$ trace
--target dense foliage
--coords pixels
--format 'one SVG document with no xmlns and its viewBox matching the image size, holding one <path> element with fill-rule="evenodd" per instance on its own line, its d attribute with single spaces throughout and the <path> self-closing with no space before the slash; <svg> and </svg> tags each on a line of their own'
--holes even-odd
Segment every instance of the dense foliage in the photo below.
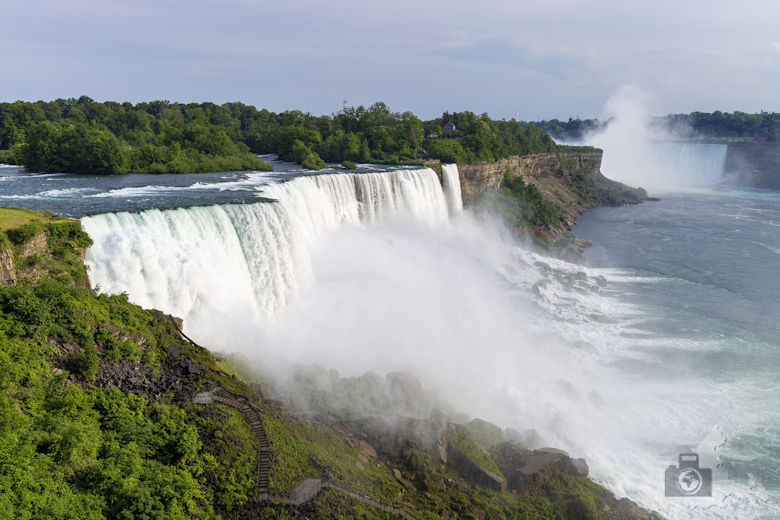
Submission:
<svg viewBox="0 0 780 520">
<path fill-rule="evenodd" d="M 87 290 L 70 288 L 51 282 L 32 289 L 0 288 L 0 468 L 0 515 L 4 518 L 186 518 L 201 509 L 202 492 L 196 478 L 202 467 L 192 464 L 201 446 L 196 430 L 183 421 L 182 411 L 162 402 L 149 405 L 142 397 L 113 390 L 85 389 L 69 380 L 68 373 L 53 370 L 51 360 L 60 356 L 55 345 L 73 345 L 66 362 L 79 380 L 92 379 L 96 370 L 98 341 L 106 342 L 107 327 L 121 325 L 148 335 L 143 314 L 120 297 L 95 297 Z"/>
<path fill-rule="evenodd" d="M 260 159 L 241 141 L 239 108 L 209 104 L 197 105 L 183 105 L 159 102 L 137 104 L 108 102 L 98 103 L 85 96 L 78 99 L 60 99 L 50 102 L 17 102 L 0 104 L 0 150 L 10 150 L 2 158 L 13 161 L 35 171 L 59 171 L 79 173 L 124 173 L 129 172 L 176 173 L 230 170 L 269 169 L 269 165 Z"/>
<path fill-rule="evenodd" d="M 501 193 L 506 196 L 499 199 L 498 207 L 511 227 L 517 229 L 533 229 L 542 227 L 556 229 L 561 228 L 565 219 L 564 214 L 551 208 L 535 185 L 526 183 L 522 176 L 515 174 L 511 169 L 507 169 L 501 184 Z"/>
<path fill-rule="evenodd" d="M 584 140 L 589 133 L 604 129 L 605 123 L 595 119 L 576 119 L 572 118 L 567 121 L 562 121 L 555 119 L 529 123 L 535 125 L 543 132 L 550 135 L 558 142 L 580 142 Z"/>
<path fill-rule="evenodd" d="M 228 511 L 247 502 L 253 487 L 254 447 L 251 431 L 238 413 L 214 411 L 196 414 L 191 405 L 173 401 L 170 395 L 151 403 L 146 397 L 112 387 L 103 388 L 89 384 L 94 379 L 101 363 L 135 363 L 158 368 L 173 337 L 153 314 L 129 303 L 125 295 L 107 296 L 49 281 L 30 288 L 0 287 L 0 518 L 144 519 L 212 518 L 216 511 Z"/>
<path fill-rule="evenodd" d="M 732 113 L 717 111 L 711 113 L 703 112 L 695 112 L 687 114 L 671 114 L 666 116 L 653 118 L 650 122 L 651 127 L 674 138 L 683 139 L 744 140 L 762 142 L 774 142 L 780 135 L 780 113 L 768 112 L 753 114 L 736 111 Z M 559 142 L 578 142 L 584 140 L 590 132 L 602 130 L 610 121 L 600 121 L 596 119 L 570 119 L 567 123 L 554 119 L 532 123 L 543 132 L 549 134 Z"/>
<path fill-rule="evenodd" d="M 780 134 L 780 113 L 768 112 L 763 112 L 759 114 L 752 114 L 736 111 L 732 113 L 716 111 L 711 113 L 695 112 L 688 114 L 673 114 L 658 119 L 654 123 L 676 131 L 690 131 L 696 136 L 700 136 L 720 138 L 741 138 L 758 141 L 768 142 L 775 141 Z"/>
<path fill-rule="evenodd" d="M 138 104 L 109 102 L 99 103 L 83 95 L 80 99 L 59 99 L 51 101 L 0 103 L 0 161 L 13 161 L 35 171 L 60 171 L 82 173 L 121 173 L 130 172 L 175 173 L 230 170 L 269 169 L 256 154 L 273 154 L 311 169 L 322 169 L 326 162 L 349 165 L 368 162 L 385 163 L 409 163 L 431 158 L 449 162 L 474 162 L 516 155 L 554 151 L 555 144 L 535 126 L 512 121 L 494 121 L 485 114 L 478 116 L 471 112 L 445 113 L 439 119 L 423 122 L 411 112 L 395 113 L 380 101 L 368 107 L 349 107 L 329 116 L 316 116 L 296 110 L 275 113 L 239 103 L 212 104 L 183 104 L 160 101 Z M 449 122 L 457 126 L 455 132 L 442 139 L 441 126 Z"/>
<path fill-rule="evenodd" d="M 454 129 L 447 135 L 448 139 L 433 139 L 425 141 L 424 145 L 430 157 L 440 159 L 444 162 L 464 162 L 469 163 L 495 160 L 514 155 L 555 152 L 556 146 L 549 135 L 544 134 L 534 125 L 527 125 L 518 121 L 491 120 L 486 113 L 479 116 L 467 111 L 450 114 L 445 112 L 440 119 L 424 122 L 428 135 L 440 135 L 447 123 L 454 125 Z"/>
<path fill-rule="evenodd" d="M 215 408 L 199 413 L 191 403 L 178 401 L 173 393 L 162 393 L 152 400 L 148 395 L 119 390 L 115 385 L 127 372 L 140 380 L 171 380 L 170 371 L 179 361 L 166 362 L 169 348 L 190 349 L 203 360 L 206 354 L 183 342 L 169 319 L 131 304 L 126 295 L 99 295 L 86 288 L 86 274 L 81 255 L 91 241 L 78 222 L 47 213 L 14 208 L 0 208 L 0 253 L 10 252 L 14 266 L 24 273 L 17 286 L 0 287 L 0 518 L 33 519 L 125 519 L 211 518 L 245 504 L 251 495 L 256 447 L 251 430 L 239 414 Z M 29 249 L 36 242 L 34 254 Z"/>
</svg>

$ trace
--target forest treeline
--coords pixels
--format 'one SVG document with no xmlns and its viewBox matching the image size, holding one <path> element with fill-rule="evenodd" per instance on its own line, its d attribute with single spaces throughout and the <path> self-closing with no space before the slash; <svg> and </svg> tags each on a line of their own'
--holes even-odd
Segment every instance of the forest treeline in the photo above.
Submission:
<svg viewBox="0 0 780 520">
<path fill-rule="evenodd" d="M 728 139 L 759 142 L 775 142 L 780 136 L 780 113 L 768 112 L 753 114 L 736 111 L 732 113 L 716 111 L 711 113 L 703 112 L 695 112 L 687 114 L 672 114 L 651 119 L 650 126 L 668 135 L 687 140 L 719 140 Z M 579 142 L 585 139 L 589 133 L 603 130 L 612 120 L 579 119 L 564 121 L 553 119 L 531 123 L 544 133 L 549 134 L 559 142 Z"/>
<path fill-rule="evenodd" d="M 335 114 L 318 116 L 296 110 L 277 113 L 236 102 L 217 105 L 212 103 L 184 104 L 161 101 L 138 103 L 97 102 L 83 95 L 77 99 L 59 99 L 51 101 L 0 103 L 0 162 L 13 162 L 34 171 L 90 173 L 124 173 L 128 172 L 181 173 L 234 170 L 261 170 L 270 168 L 257 154 L 276 154 L 282 159 L 298 163 L 309 169 L 322 169 L 326 163 L 340 163 L 353 168 L 355 163 L 364 162 L 404 164 L 430 158 L 450 162 L 472 162 L 525 154 L 556 151 L 555 142 L 535 126 L 515 121 L 497 121 L 471 112 L 445 113 L 439 118 L 424 122 L 411 112 L 393 113 L 382 101 L 366 107 L 347 107 Z"/>
<path fill-rule="evenodd" d="M 717 111 L 711 113 L 695 112 L 688 114 L 671 114 L 662 118 L 658 118 L 655 123 L 674 130 L 688 130 L 694 135 L 718 138 L 739 138 L 767 142 L 775 141 L 780 131 L 780 113 L 768 112 L 762 112 L 758 114 L 752 114 L 736 111 L 732 113 Z"/>
</svg>

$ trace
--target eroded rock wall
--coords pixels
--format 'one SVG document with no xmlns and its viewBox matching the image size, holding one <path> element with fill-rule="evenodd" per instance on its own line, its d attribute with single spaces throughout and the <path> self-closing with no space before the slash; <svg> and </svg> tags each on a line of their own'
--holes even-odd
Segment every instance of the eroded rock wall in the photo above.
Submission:
<svg viewBox="0 0 780 520">
<path fill-rule="evenodd" d="M 604 177 L 600 170 L 603 152 L 597 148 L 520 156 L 513 156 L 502 160 L 458 165 L 464 204 L 474 203 L 482 194 L 498 190 L 504 175 L 509 171 L 512 175 L 521 175 L 526 183 L 535 185 L 550 206 L 565 214 L 567 227 L 573 225 L 576 218 L 586 210 L 597 206 L 638 202 L 645 199 L 647 195 L 644 190 L 629 187 Z"/>
</svg>

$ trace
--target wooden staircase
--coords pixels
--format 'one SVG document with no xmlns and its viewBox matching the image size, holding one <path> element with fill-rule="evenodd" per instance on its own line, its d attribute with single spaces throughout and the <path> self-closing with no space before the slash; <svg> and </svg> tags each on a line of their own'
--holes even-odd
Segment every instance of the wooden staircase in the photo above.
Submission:
<svg viewBox="0 0 780 520">
<path fill-rule="evenodd" d="M 206 404 L 215 402 L 229 406 L 240 411 L 245 420 L 250 426 L 258 443 L 257 482 L 256 499 L 261 502 L 268 501 L 293 505 L 299 505 L 309 500 L 315 496 L 324 488 L 328 488 L 389 513 L 396 514 L 408 520 L 416 520 L 413 516 L 404 509 L 386 505 L 378 502 L 369 497 L 320 479 L 306 479 L 297 487 L 293 491 L 291 498 L 274 496 L 270 496 L 269 491 L 270 457 L 270 444 L 268 440 L 260 410 L 251 402 L 222 388 L 218 387 L 210 391 L 201 393 L 194 397 L 194 402 L 198 404 Z M 224 393 L 229 396 L 220 395 Z"/>
<path fill-rule="evenodd" d="M 270 451 L 270 445 L 265 430 L 261 414 L 253 405 L 242 397 L 236 398 L 214 395 L 213 401 L 230 406 L 240 411 L 246 421 L 250 426 L 258 443 L 257 478 L 257 500 L 262 501 L 267 500 L 269 496 Z"/>
</svg>

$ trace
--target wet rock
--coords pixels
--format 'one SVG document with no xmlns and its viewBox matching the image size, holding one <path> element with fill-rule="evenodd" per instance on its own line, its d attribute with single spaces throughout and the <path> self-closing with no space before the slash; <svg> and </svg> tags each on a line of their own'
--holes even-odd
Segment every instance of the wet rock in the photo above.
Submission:
<svg viewBox="0 0 780 520">
<path fill-rule="evenodd" d="M 178 317 L 174 316 L 171 315 L 172 320 L 173 320 L 176 325 L 176 326 L 179 331 L 183 330 L 183 319 Z"/>
<path fill-rule="evenodd" d="M 270 388 L 267 383 L 260 383 L 259 388 L 259 392 L 261 397 L 263 401 L 269 401 L 273 399 L 273 396 Z"/>
<path fill-rule="evenodd" d="M 570 457 L 565 451 L 553 448 L 542 448 L 532 452 L 527 458 L 524 466 L 520 469 L 520 473 L 528 480 L 532 480 L 542 473 L 549 471 L 560 470 L 565 469 Z"/>
<path fill-rule="evenodd" d="M 507 480 L 507 488 L 514 490 L 520 490 L 526 481 L 526 477 L 520 473 L 520 469 L 524 466 L 529 455 L 530 451 L 525 448 L 521 445 L 513 442 L 506 442 L 493 446 L 489 451 L 490 456 L 496 463 Z"/>
<path fill-rule="evenodd" d="M 416 486 L 411 482 L 403 477 L 401 471 L 393 467 L 392 471 L 394 478 L 403 486 L 407 489 L 413 491 L 417 490 Z"/>
<path fill-rule="evenodd" d="M 587 477 L 589 473 L 589 468 L 586 461 L 580 457 L 576 459 L 569 459 L 569 460 L 566 466 L 566 471 L 575 476 L 580 477 Z"/>
<path fill-rule="evenodd" d="M 377 457 L 377 452 L 372 445 L 363 440 L 359 440 L 359 445 L 361 449 L 362 454 L 368 457 Z"/>
<path fill-rule="evenodd" d="M 493 446 L 501 443 L 507 440 L 503 431 L 497 426 L 482 419 L 476 418 L 464 425 L 466 430 L 471 438 L 481 447 L 486 450 Z"/>
<path fill-rule="evenodd" d="M 465 434 L 465 430 L 458 425 L 452 425 L 447 435 L 451 437 L 448 441 L 447 449 L 448 465 L 452 466 L 462 475 L 471 482 L 484 486 L 499 492 L 505 491 L 507 486 L 506 478 L 497 474 L 486 466 L 491 460 L 489 453 L 480 447 Z"/>
</svg>

